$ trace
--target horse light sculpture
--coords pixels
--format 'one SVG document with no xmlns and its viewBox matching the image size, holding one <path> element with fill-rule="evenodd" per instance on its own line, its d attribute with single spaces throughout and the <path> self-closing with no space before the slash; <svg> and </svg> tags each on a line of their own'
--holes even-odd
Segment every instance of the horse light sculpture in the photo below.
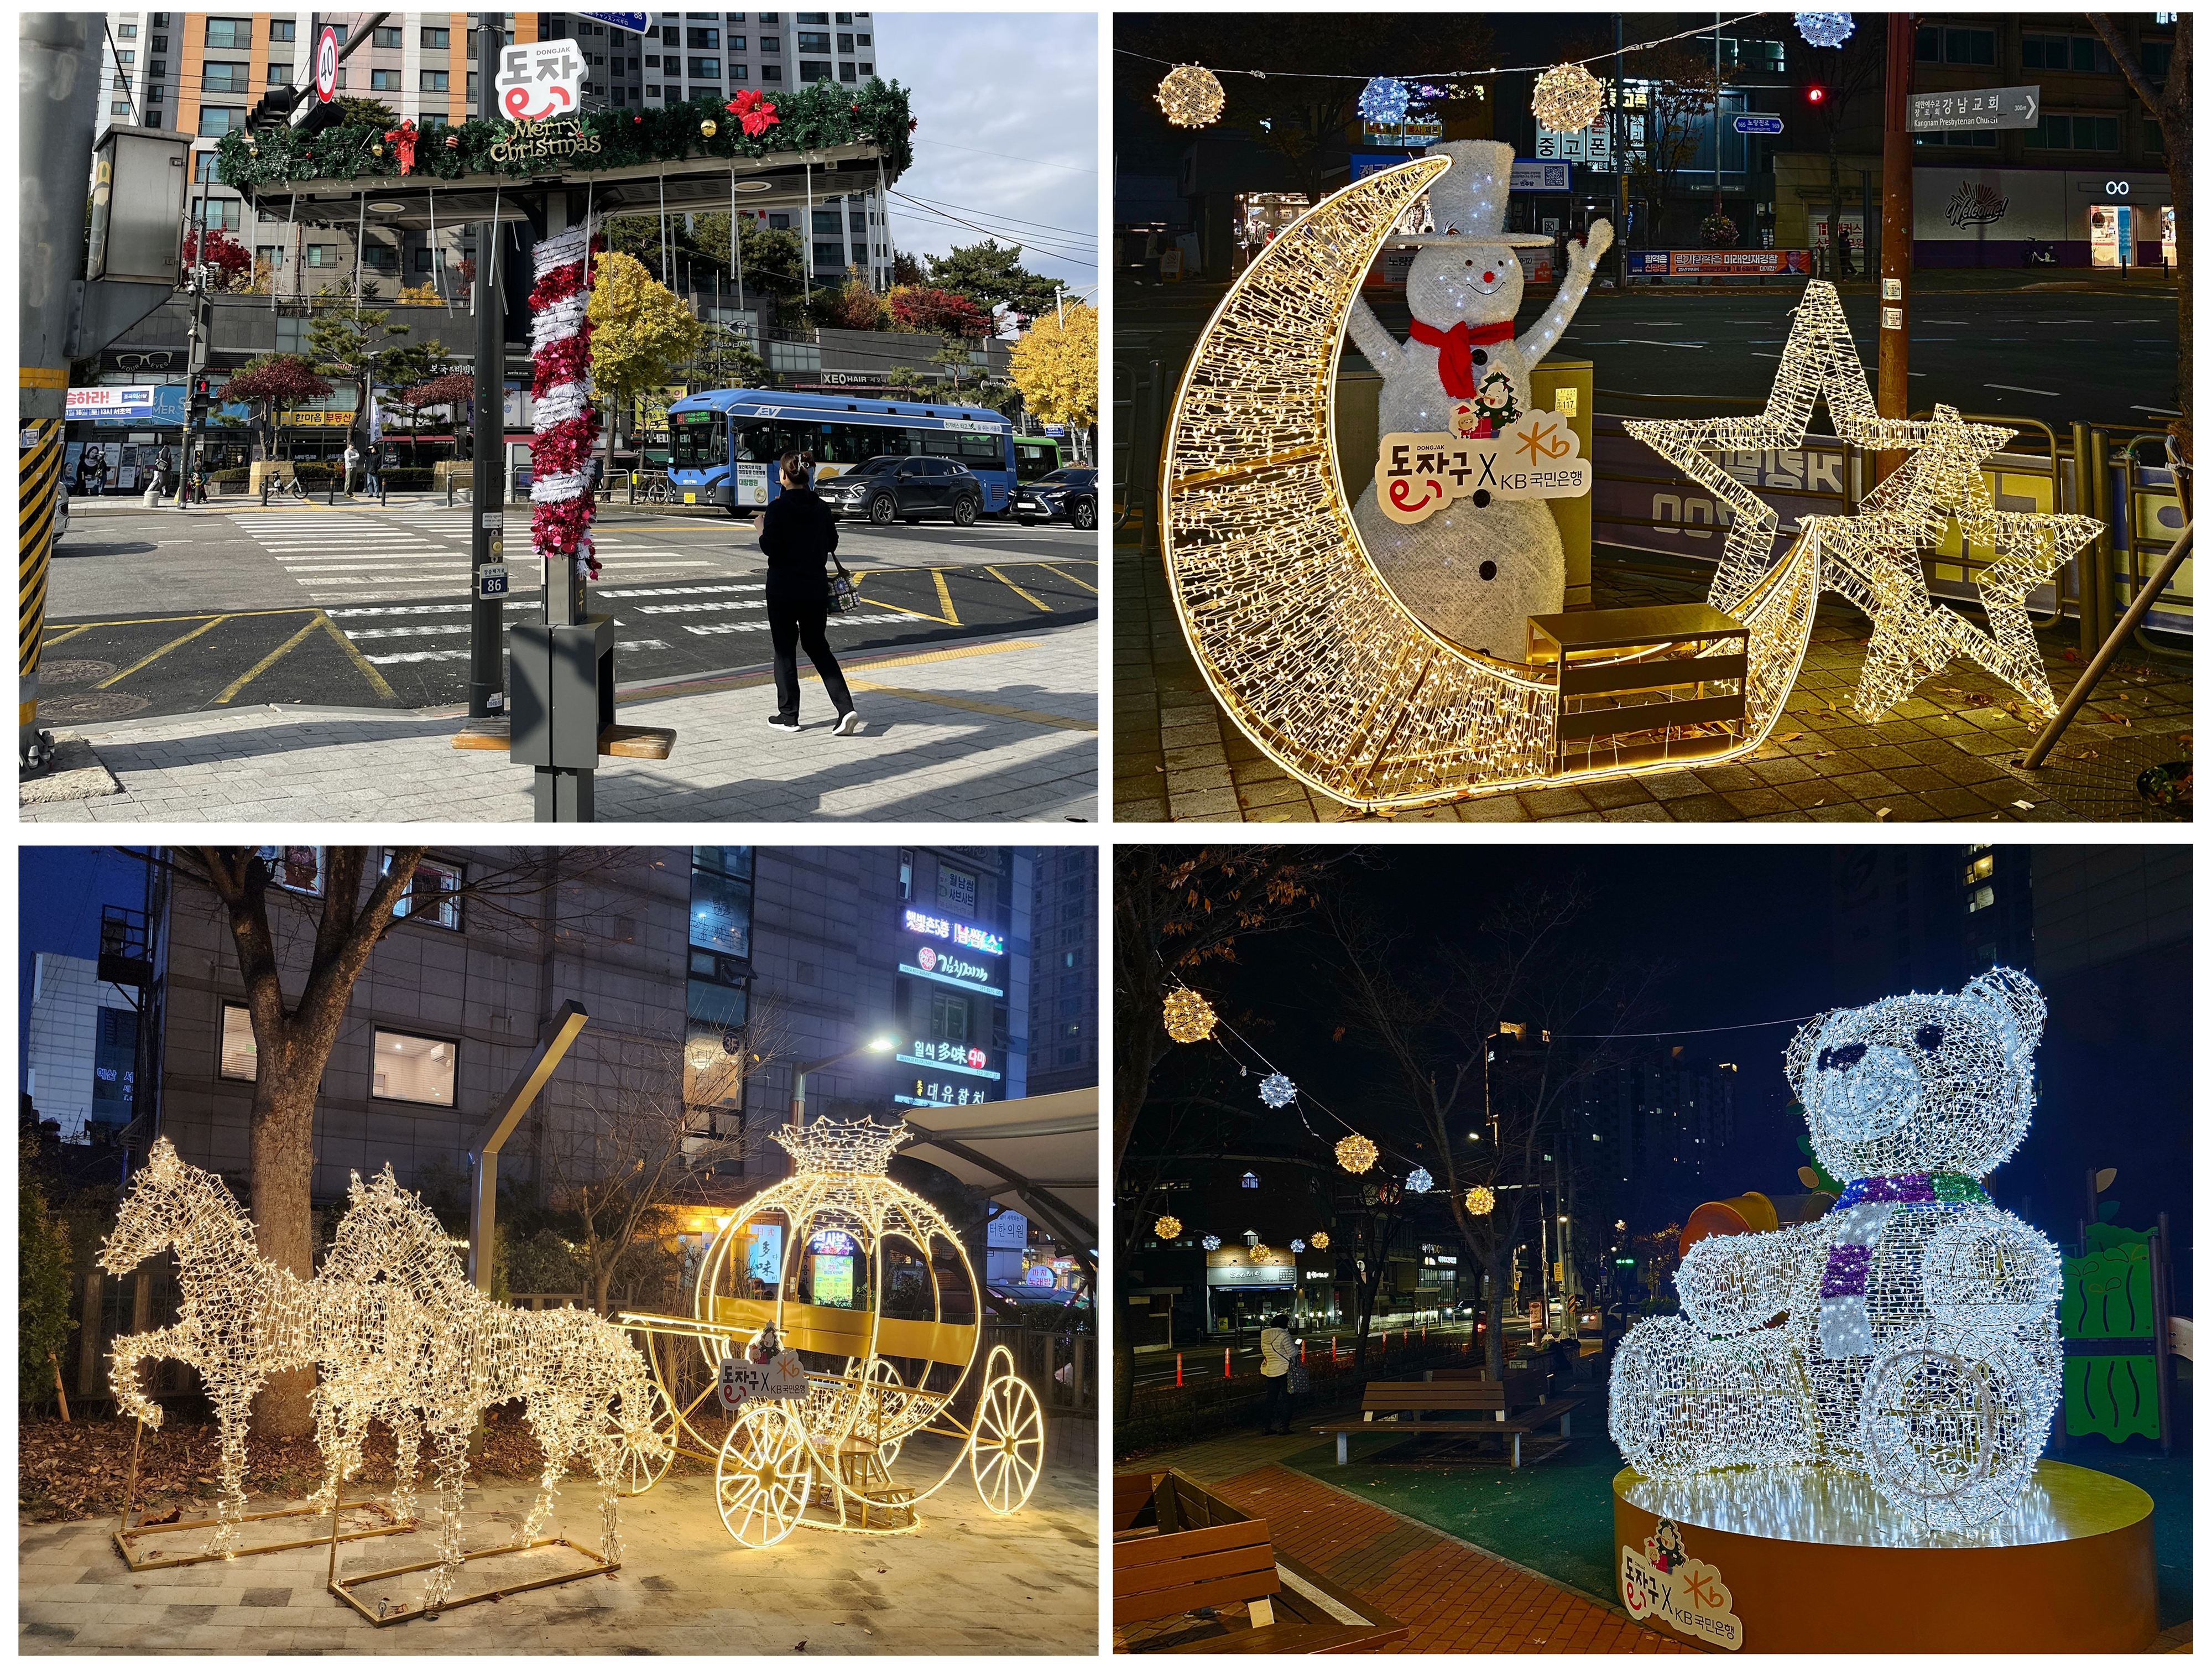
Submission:
<svg viewBox="0 0 2212 1670">
<path fill-rule="evenodd" d="M 2062 1368 L 2056 1312 L 2062 1279 L 2055 1248 L 2031 1227 L 1992 1205 L 1980 1180 L 2016 1150 L 2033 1106 L 2033 1059 L 2046 1009 L 2027 976 L 1996 967 L 1952 996 L 1917 994 L 1819 1016 L 1796 1034 L 1785 1057 L 1821 1166 L 1848 1183 L 1833 1211 L 1816 1222 L 1765 1233 L 1711 1237 L 1692 1246 L 1676 1275 L 1682 1315 L 1640 1322 L 1619 1348 L 1612 1379 L 1612 1434 L 1631 1466 L 1650 1477 L 1683 1478 L 1719 1470 L 1826 1466 L 1863 1475 L 1907 1525 L 1968 1534 L 2005 1515 L 2024 1495 L 2058 1399 Z"/>
</svg>

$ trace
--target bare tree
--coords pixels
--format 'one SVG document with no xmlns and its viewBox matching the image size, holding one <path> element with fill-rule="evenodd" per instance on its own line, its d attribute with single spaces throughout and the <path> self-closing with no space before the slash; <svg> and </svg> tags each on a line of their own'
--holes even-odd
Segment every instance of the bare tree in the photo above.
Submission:
<svg viewBox="0 0 2212 1670">
<path fill-rule="evenodd" d="M 275 848 L 208 846 L 168 850 L 174 871 L 212 891 L 223 910 L 244 985 L 258 1063 L 249 1126 L 250 1203 L 260 1254 L 301 1277 L 313 1274 L 313 1118 L 319 1087 L 357 982 L 379 943 L 408 910 L 453 899 L 499 914 L 578 874 L 619 862 L 619 849 L 588 849 L 574 855 L 528 850 L 480 866 L 457 887 L 420 869 L 426 846 L 389 848 L 380 874 L 371 873 L 375 847 Z M 294 1437 L 312 1432 L 312 1369 L 272 1376 L 256 1401 L 257 1430 Z M 300 913 L 313 927 L 305 975 L 295 998 L 283 990 L 292 935 L 280 932 L 271 907 Z"/>
<path fill-rule="evenodd" d="M 1828 158 L 1828 232 L 1829 271 L 1840 277 L 1844 269 L 1839 255 L 1844 198 L 1839 142 L 1853 106 L 1865 93 L 1882 86 L 1886 63 L 1886 33 L 1870 27 L 1856 29 L 1839 47 L 1812 50 L 1814 64 L 1828 72 L 1820 83 L 1826 95 L 1815 107 L 1814 121 Z M 1862 227 L 1858 253 L 1861 271 L 1871 274 L 1869 235 L 1871 229 Z"/>
<path fill-rule="evenodd" d="M 766 1137 L 718 1126 L 715 1110 L 741 1104 L 748 1080 L 794 1052 L 796 1034 L 783 1005 L 773 994 L 756 994 L 744 1027 L 717 1037 L 585 1034 L 578 1050 L 579 1113 L 546 1131 L 542 1150 L 549 1203 L 579 1222 L 578 1258 L 584 1269 L 590 1302 L 602 1314 L 611 1313 L 611 1294 L 619 1280 L 635 1287 L 652 1250 L 674 1231 L 676 1208 L 708 1199 L 706 1185 L 718 1171 L 737 1169 Z"/>
<path fill-rule="evenodd" d="M 2184 10 L 2176 16 L 2172 54 L 2162 82 L 2153 81 L 2128 43 L 2117 19 L 2110 15 L 2087 14 L 2088 20 L 2149 113 L 2158 121 L 2172 189 L 2180 281 L 2177 286 L 2179 314 L 2178 404 L 2184 415 L 2178 424 L 2184 458 L 2193 457 L 2191 430 L 2193 427 L 2191 257 L 2193 222 L 2192 102 L 2193 14 Z"/>
<path fill-rule="evenodd" d="M 1488 1373 L 1502 1374 L 1505 1291 L 1516 1253 L 1535 1233 L 1546 1149 L 1578 1088 L 1619 1059 L 1612 1045 L 1642 1000 L 1650 976 L 1576 946 L 1571 930 L 1589 906 L 1580 890 L 1510 896 L 1486 925 L 1478 953 L 1447 947 L 1425 956 L 1361 913 L 1332 902 L 1322 911 L 1340 949 L 1339 981 L 1358 1030 L 1388 1061 L 1396 1089 L 1388 1101 L 1407 1120 L 1464 1248 L 1486 1275 Z M 1471 1210 L 1467 1195 L 1480 1185 L 1495 1203 L 1485 1214 Z"/>
<path fill-rule="evenodd" d="M 1627 163 L 1654 210 L 1651 235 L 1662 236 L 1667 203 L 1674 193 L 1676 176 L 1697 152 L 1701 123 L 1710 119 L 1715 108 L 1717 84 L 1713 64 L 1690 44 L 1676 42 L 1653 47 L 1638 56 L 1638 69 L 1649 83 L 1643 147 L 1632 149 Z"/>
</svg>

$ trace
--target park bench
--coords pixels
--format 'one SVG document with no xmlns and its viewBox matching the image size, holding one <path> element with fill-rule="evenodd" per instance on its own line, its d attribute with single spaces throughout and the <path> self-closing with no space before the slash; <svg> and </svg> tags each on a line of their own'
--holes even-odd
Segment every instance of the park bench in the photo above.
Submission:
<svg viewBox="0 0 2212 1670">
<path fill-rule="evenodd" d="M 1493 1434 L 1511 1439 L 1512 1466 L 1521 1466 L 1522 1437 L 1555 1419 L 1562 1422 L 1562 1436 L 1571 1436 L 1571 1413 L 1583 1399 L 1574 1397 L 1545 1399 L 1546 1375 L 1534 1371 L 1510 1372 L 1499 1380 L 1470 1377 L 1469 1371 L 1439 1370 L 1430 1381 L 1371 1381 L 1363 1393 L 1361 1422 L 1315 1426 L 1316 1433 L 1336 1437 L 1337 1466 L 1348 1465 L 1350 1437 L 1385 1434 L 1400 1440 L 1410 1436 L 1479 1436 Z M 1536 1406 L 1524 1416 L 1514 1412 L 1532 1404 Z"/>
<path fill-rule="evenodd" d="M 600 728 L 598 752 L 610 757 L 663 760 L 670 757 L 677 735 L 675 729 L 609 723 Z M 473 720 L 451 740 L 454 749 L 508 752 L 510 746 L 510 722 L 502 719 Z"/>
<path fill-rule="evenodd" d="M 1115 1475 L 1113 1496 L 1115 1565 L 1113 1598 L 1117 1650 L 1193 1653 L 1317 1653 L 1370 1650 L 1407 1636 L 1409 1630 L 1273 1547 L 1267 1522 L 1243 1513 L 1173 1469 Z M 1241 1606 L 1250 1627 L 1234 1627 Z M 1186 1619 L 1200 1613 L 1194 1636 Z"/>
</svg>

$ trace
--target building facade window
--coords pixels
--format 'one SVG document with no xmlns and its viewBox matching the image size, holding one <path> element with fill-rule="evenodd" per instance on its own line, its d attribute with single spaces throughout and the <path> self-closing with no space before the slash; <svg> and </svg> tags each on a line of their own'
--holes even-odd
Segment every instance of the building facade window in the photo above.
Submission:
<svg viewBox="0 0 2212 1670">
<path fill-rule="evenodd" d="M 197 133 L 202 137 L 220 137 L 231 132 L 243 130 L 246 111 L 242 107 L 204 105 L 200 108 Z"/>
<path fill-rule="evenodd" d="M 450 51 L 450 28 L 423 27 L 421 31 L 421 45 L 427 50 Z"/>
<path fill-rule="evenodd" d="M 969 1041 L 969 1001 L 966 997 L 952 993 L 932 992 L 930 996 L 931 1008 L 930 1024 L 933 1040 L 942 1043 L 965 1045 Z"/>
<path fill-rule="evenodd" d="M 373 1034 L 374 1055 L 371 1093 L 374 1099 L 449 1107 L 454 1106 L 458 1046 L 453 1041 L 375 1028 Z"/>
<path fill-rule="evenodd" d="M 691 49 L 718 50 L 720 46 L 720 31 L 714 27 L 695 27 L 686 29 L 686 46 Z"/>
<path fill-rule="evenodd" d="M 397 27 L 379 27 L 374 30 L 372 46 L 380 48 L 398 49 L 403 46 L 403 29 Z"/>
<path fill-rule="evenodd" d="M 444 94 L 449 92 L 450 82 L 450 72 L 443 70 L 424 70 L 420 72 L 421 82 L 420 91 Z"/>
<path fill-rule="evenodd" d="M 226 1080 L 252 1082 L 258 1078 L 258 1050 L 248 1011 L 243 1005 L 226 1003 L 222 1005 L 218 1061 L 218 1076 Z"/>
<path fill-rule="evenodd" d="M 753 883 L 752 848 L 717 846 L 693 848 L 684 1057 L 685 1101 L 690 1107 L 733 1111 L 740 1106 L 747 1075 L 744 1030 L 749 1020 L 750 919 Z M 718 1134 L 737 1134 L 725 1126 Z"/>
<path fill-rule="evenodd" d="M 204 64 L 203 90 L 209 93 L 246 93 L 250 91 L 250 64 L 245 63 L 217 62 L 210 61 Z"/>
<path fill-rule="evenodd" d="M 211 17 L 207 20 L 204 44 L 207 48 L 219 50 L 233 50 L 250 48 L 252 40 L 252 18 Z"/>
<path fill-rule="evenodd" d="M 296 40 L 296 24 L 295 21 L 280 19 L 272 21 L 270 26 L 268 38 L 271 42 L 280 41 L 289 42 Z"/>
<path fill-rule="evenodd" d="M 395 70 L 372 69 L 370 88 L 372 91 L 398 91 L 401 86 L 401 72 Z"/>
<path fill-rule="evenodd" d="M 1990 66 L 1996 64 L 1996 35 L 1993 30 L 1984 29 L 1921 27 L 1916 32 L 1916 58 L 1922 62 Z"/>
<path fill-rule="evenodd" d="M 833 66 L 827 61 L 801 59 L 799 65 L 799 81 L 804 84 L 831 80 L 834 74 Z"/>
<path fill-rule="evenodd" d="M 465 881 L 465 867 L 459 863 L 424 858 L 416 867 L 408 892 L 394 903 L 394 919 L 411 919 L 458 932 L 462 926 L 462 906 L 459 895 Z M 398 251 L 388 245 L 367 244 L 362 251 L 365 265 L 396 271 Z M 379 872 L 388 875 L 392 856 L 387 850 Z"/>
<path fill-rule="evenodd" d="M 688 73 L 693 79 L 719 79 L 721 73 L 720 58 L 695 57 L 690 59 Z"/>
</svg>

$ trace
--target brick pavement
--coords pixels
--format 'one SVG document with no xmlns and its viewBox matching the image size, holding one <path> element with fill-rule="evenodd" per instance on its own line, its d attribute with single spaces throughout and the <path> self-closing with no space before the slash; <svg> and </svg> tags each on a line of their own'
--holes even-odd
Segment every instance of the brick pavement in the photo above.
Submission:
<svg viewBox="0 0 2212 1670">
<path fill-rule="evenodd" d="M 778 734 L 765 724 L 774 702 L 764 674 L 752 673 L 714 689 L 625 692 L 619 716 L 625 723 L 674 727 L 678 741 L 667 762 L 604 759 L 596 784 L 599 820 L 1093 820 L 1097 815 L 1097 625 L 936 646 L 921 652 L 848 659 L 846 670 L 868 728 L 855 738 L 833 737 L 818 686 L 804 697 L 801 733 Z M 123 792 L 21 807 L 24 821 L 164 821 L 271 817 L 339 820 L 529 821 L 532 773 L 497 754 L 452 749 L 458 716 L 371 710 L 262 707 L 78 727 Z"/>
<path fill-rule="evenodd" d="M 2039 728 L 2004 703 L 2014 692 L 1967 662 L 1931 678 L 1880 725 L 1866 725 L 1847 709 L 1863 655 L 1864 622 L 1844 605 L 1825 600 L 1800 680 L 1768 742 L 1746 760 L 1720 766 L 1494 795 L 1395 817 L 1395 821 L 1835 821 L 2145 820 L 2132 783 L 2143 766 L 2190 755 L 2192 690 L 2189 673 L 2139 655 L 2123 655 L 2044 768 L 2031 774 L 2011 766 Z M 1114 814 L 1117 820 L 1345 821 L 1368 818 L 1287 776 L 1224 717 L 1187 650 L 1159 566 L 1127 539 L 1115 543 Z M 1696 600 L 1703 584 L 1601 564 L 1596 573 L 1600 603 L 1611 606 Z M 2062 698 L 2082 664 L 2045 645 L 2051 684 Z"/>
<path fill-rule="evenodd" d="M 1267 1520 L 1273 1545 L 1412 1627 L 1408 1639 L 1385 1650 L 1395 1652 L 1683 1652 L 1698 1649 L 1641 1627 L 1620 1609 L 1589 1598 L 1527 1569 L 1281 1465 L 1281 1458 L 1311 1447 L 1310 1435 L 1271 1438 L 1246 1433 L 1117 1463 L 1117 1470 L 1174 1466 L 1243 1510 Z"/>
<path fill-rule="evenodd" d="M 800 1530 L 769 1550 L 739 1548 L 716 1518 L 712 1478 L 672 1478 L 622 1506 L 623 1569 L 379 1630 L 325 1591 L 327 1545 L 163 1570 L 130 1573 L 108 1541 L 112 1520 L 22 1526 L 19 1532 L 19 1650 L 25 1653 L 338 1652 L 399 1655 L 489 1653 L 1092 1655 L 1098 1645 L 1098 1496 L 1095 1463 L 1077 1466 L 1048 1465 L 1025 1509 L 1001 1520 L 984 1509 L 964 1467 L 924 1505 L 918 1534 L 875 1538 Z M 468 1537 L 477 1546 L 518 1529 L 533 1490 L 496 1484 L 467 1492 Z M 340 1571 L 368 1571 L 428 1557 L 427 1532 L 343 1545 Z M 551 1530 L 595 1546 L 599 1517 L 593 1487 L 574 1480 L 562 1490 Z M 512 1579 L 520 1565 L 551 1566 L 560 1550 L 470 1563 L 464 1589 Z M 902 1459 L 901 1477 L 923 1477 L 928 1440 L 919 1440 Z M 940 1446 L 931 1478 L 950 1457 Z"/>
</svg>

